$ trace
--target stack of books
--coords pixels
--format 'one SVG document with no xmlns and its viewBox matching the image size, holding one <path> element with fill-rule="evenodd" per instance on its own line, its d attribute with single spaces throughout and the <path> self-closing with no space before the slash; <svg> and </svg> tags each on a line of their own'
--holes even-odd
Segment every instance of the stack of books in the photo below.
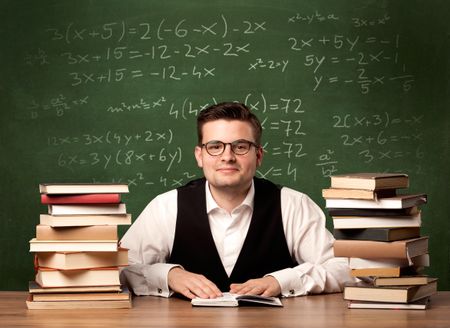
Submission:
<svg viewBox="0 0 450 328">
<path fill-rule="evenodd" d="M 121 201 L 121 194 L 129 192 L 127 184 L 40 184 L 41 204 L 48 205 L 48 214 L 40 214 L 40 224 L 36 226 L 36 237 L 30 240 L 30 252 L 35 252 L 35 263 L 36 275 L 35 280 L 29 283 L 29 296 L 27 302 L 28 309 L 62 309 L 85 308 L 131 308 L 131 296 L 128 290 L 120 285 L 119 276 L 119 267 L 128 266 L 128 250 L 119 247 L 117 225 L 131 225 L 131 215 L 126 213 L 126 206 Z"/>
<path fill-rule="evenodd" d="M 427 202 L 427 194 L 399 194 L 398 189 L 409 188 L 409 178 L 406 174 L 380 173 L 355 173 L 331 176 L 331 187 L 323 190 L 322 194 L 326 201 L 326 207 L 333 220 L 335 242 L 333 247 L 335 256 L 348 258 L 352 276 L 357 277 L 358 283 L 347 285 L 344 290 L 344 299 L 349 300 L 348 308 L 392 308 L 425 309 L 428 303 L 427 299 L 437 291 L 437 280 L 422 274 L 423 268 L 429 266 L 428 236 L 420 236 L 421 216 L 420 206 Z"/>
</svg>

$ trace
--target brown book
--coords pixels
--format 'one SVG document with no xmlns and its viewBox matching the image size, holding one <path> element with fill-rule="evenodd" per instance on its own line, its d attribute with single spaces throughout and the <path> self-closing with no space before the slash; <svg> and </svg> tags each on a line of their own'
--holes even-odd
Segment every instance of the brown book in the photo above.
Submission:
<svg viewBox="0 0 450 328">
<path fill-rule="evenodd" d="M 103 301 L 124 300 L 128 300 L 130 297 L 128 289 L 125 286 L 122 291 L 116 292 L 94 292 L 72 293 L 49 293 L 33 294 L 33 301 L 53 302 L 76 301 Z"/>
<path fill-rule="evenodd" d="M 129 189 L 127 184 L 107 183 L 44 183 L 39 185 L 39 189 L 40 193 L 51 194 L 78 194 L 101 193 L 128 193 Z"/>
<path fill-rule="evenodd" d="M 34 295 L 30 294 L 26 302 L 27 308 L 31 310 L 37 310 L 56 309 L 60 310 L 67 309 L 98 309 L 109 308 L 113 309 L 128 308 L 132 307 L 131 295 L 127 300 L 97 300 L 75 301 L 37 301 L 33 300 Z"/>
<path fill-rule="evenodd" d="M 327 199 L 328 198 L 333 198 L 356 199 L 361 199 L 376 200 L 380 198 L 392 197 L 396 195 L 396 189 L 385 189 L 376 191 L 374 190 L 354 189 L 332 188 L 322 189 L 322 196 Z"/>
<path fill-rule="evenodd" d="M 120 285 L 100 286 L 93 286 L 71 287 L 47 287 L 45 288 L 40 286 L 34 281 L 29 281 L 29 294 L 56 293 L 81 293 L 88 292 L 92 293 L 97 292 L 120 292 L 122 289 Z"/>
<path fill-rule="evenodd" d="M 409 259 L 416 256 L 428 253 L 428 236 L 423 236 L 423 237 L 390 242 L 386 242 L 365 240 L 336 240 L 333 246 L 335 257 L 356 257 L 369 259 L 378 258 L 398 258 Z"/>
<path fill-rule="evenodd" d="M 53 227 L 45 225 L 36 225 L 36 239 L 39 240 L 117 240 L 118 238 L 117 227 L 112 225 L 83 226 L 79 227 Z"/>
<path fill-rule="evenodd" d="M 408 175 L 400 173 L 352 173 L 348 174 L 335 175 L 331 176 L 331 188 L 363 189 L 370 190 L 386 189 L 403 188 L 407 188 L 409 185 L 409 180 Z"/>
<path fill-rule="evenodd" d="M 372 283 L 376 286 L 390 286 L 411 285 L 424 285 L 429 283 L 435 280 L 435 278 L 431 278 L 425 275 L 414 275 L 412 276 L 389 277 L 376 277 Z"/>
<path fill-rule="evenodd" d="M 30 252 L 116 252 L 118 248 L 118 240 L 51 240 L 38 240 L 34 238 L 30 240 Z"/>
<path fill-rule="evenodd" d="M 365 268 L 351 269 L 350 275 L 353 277 L 399 277 L 403 275 L 412 275 L 417 274 L 423 269 L 413 266 L 407 267 L 385 267 L 369 268 Z"/>
<path fill-rule="evenodd" d="M 82 270 L 58 270 L 39 267 L 37 272 L 35 282 L 42 287 L 71 287 L 94 286 L 105 286 L 118 285 L 120 284 L 119 277 L 119 268 L 101 268 Z"/>
<path fill-rule="evenodd" d="M 407 286 L 393 286 L 377 287 L 369 284 L 361 283 L 351 284 L 344 287 L 344 299 L 351 300 L 381 302 L 391 302 L 406 303 L 413 302 L 420 299 L 431 296 L 437 292 L 437 279 L 434 280 L 425 285 Z"/>
<path fill-rule="evenodd" d="M 120 247 L 117 252 L 42 252 L 36 253 L 36 255 L 38 266 L 56 269 L 65 270 L 85 269 L 107 267 L 124 266 L 128 266 L 128 250 Z"/>
<path fill-rule="evenodd" d="M 40 224 L 55 227 L 67 227 L 80 226 L 103 225 L 131 225 L 131 214 L 119 215 L 66 215 L 56 216 L 45 214 L 40 214 Z"/>
</svg>

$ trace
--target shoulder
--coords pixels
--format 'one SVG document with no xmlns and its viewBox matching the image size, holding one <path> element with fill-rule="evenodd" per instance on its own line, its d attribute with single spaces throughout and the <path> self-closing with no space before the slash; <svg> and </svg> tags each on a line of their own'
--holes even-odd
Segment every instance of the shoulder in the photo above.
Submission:
<svg viewBox="0 0 450 328">
<path fill-rule="evenodd" d="M 304 214 L 307 210 L 309 213 L 313 212 L 317 212 L 321 213 L 322 211 L 320 207 L 306 194 L 288 187 L 282 187 L 281 192 L 281 198 L 282 208 L 291 210 L 292 211 L 302 211 Z"/>
<path fill-rule="evenodd" d="M 287 199 L 285 200 L 294 201 L 301 201 L 310 200 L 310 198 L 305 194 L 301 192 L 288 187 L 283 186 L 282 188 L 281 186 L 281 197 Z"/>
<path fill-rule="evenodd" d="M 140 217 L 145 217 L 154 214 L 158 213 L 165 212 L 171 208 L 176 207 L 177 201 L 177 190 L 173 189 L 158 195 L 151 200 L 144 209 L 140 215 Z"/>
</svg>

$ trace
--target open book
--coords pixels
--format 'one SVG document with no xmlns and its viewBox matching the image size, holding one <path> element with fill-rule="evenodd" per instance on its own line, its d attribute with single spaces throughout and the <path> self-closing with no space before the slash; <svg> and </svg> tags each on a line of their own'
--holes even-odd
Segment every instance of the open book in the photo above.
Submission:
<svg viewBox="0 0 450 328">
<path fill-rule="evenodd" d="M 234 307 L 238 306 L 242 304 L 251 305 L 260 305 L 275 306 L 282 307 L 283 305 L 278 297 L 268 297 L 257 295 L 243 295 L 228 293 L 223 293 L 221 297 L 216 298 L 212 299 L 196 298 L 192 299 L 191 304 L 194 306 L 202 306 L 225 307 Z"/>
</svg>

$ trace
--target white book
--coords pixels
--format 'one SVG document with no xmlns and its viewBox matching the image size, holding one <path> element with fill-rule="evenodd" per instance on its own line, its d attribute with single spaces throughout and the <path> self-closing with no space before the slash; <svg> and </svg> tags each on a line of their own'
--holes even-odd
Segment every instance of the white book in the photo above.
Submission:
<svg viewBox="0 0 450 328">
<path fill-rule="evenodd" d="M 99 193 L 128 193 L 129 189 L 127 184 L 107 183 L 44 183 L 39 185 L 39 189 L 40 193 L 53 194 L 76 194 Z"/>
<path fill-rule="evenodd" d="M 194 306 L 224 307 L 236 307 L 243 303 L 249 304 L 273 306 L 282 307 L 283 305 L 278 297 L 268 297 L 257 295 L 244 295 L 229 293 L 223 293 L 221 297 L 213 298 L 214 299 L 195 298 L 191 300 L 191 304 Z"/>
<path fill-rule="evenodd" d="M 118 249 L 118 240 L 38 240 L 34 238 L 30 240 L 30 252 L 116 252 Z"/>
<path fill-rule="evenodd" d="M 377 200 L 352 199 L 334 198 L 330 198 L 326 199 L 326 208 L 354 208 L 358 209 L 362 208 L 367 209 L 398 209 L 407 208 L 420 205 L 426 203 L 428 197 L 424 194 L 416 194 L 414 195 L 398 195 L 393 197 L 381 198 Z"/>
<path fill-rule="evenodd" d="M 411 216 L 383 217 L 367 217 L 345 216 L 333 216 L 333 225 L 334 229 L 350 229 L 373 228 L 389 228 L 412 227 L 421 227 L 421 212 Z"/>
<path fill-rule="evenodd" d="M 48 205 L 48 213 L 51 215 L 97 215 L 122 214 L 126 214 L 126 206 L 123 202 L 118 204 L 82 204 L 84 205 L 76 204 L 66 204 L 62 205 L 56 204 Z"/>
<path fill-rule="evenodd" d="M 372 259 L 360 258 L 352 257 L 348 259 L 348 264 L 350 269 L 363 269 L 370 268 L 403 267 L 412 266 L 410 265 L 428 267 L 430 263 L 429 254 L 423 254 L 418 256 L 410 258 L 410 262 L 408 259 L 404 259 L 382 258 Z"/>
<path fill-rule="evenodd" d="M 40 224 L 55 227 L 87 226 L 94 225 L 131 225 L 131 214 L 104 215 L 60 215 L 56 216 L 45 214 L 40 214 Z"/>
<path fill-rule="evenodd" d="M 411 310 L 425 310 L 430 302 L 430 297 L 426 297 L 422 299 L 411 303 L 388 303 L 382 302 L 360 301 L 348 301 L 348 309 L 389 309 L 398 310 L 402 309 Z"/>
</svg>

